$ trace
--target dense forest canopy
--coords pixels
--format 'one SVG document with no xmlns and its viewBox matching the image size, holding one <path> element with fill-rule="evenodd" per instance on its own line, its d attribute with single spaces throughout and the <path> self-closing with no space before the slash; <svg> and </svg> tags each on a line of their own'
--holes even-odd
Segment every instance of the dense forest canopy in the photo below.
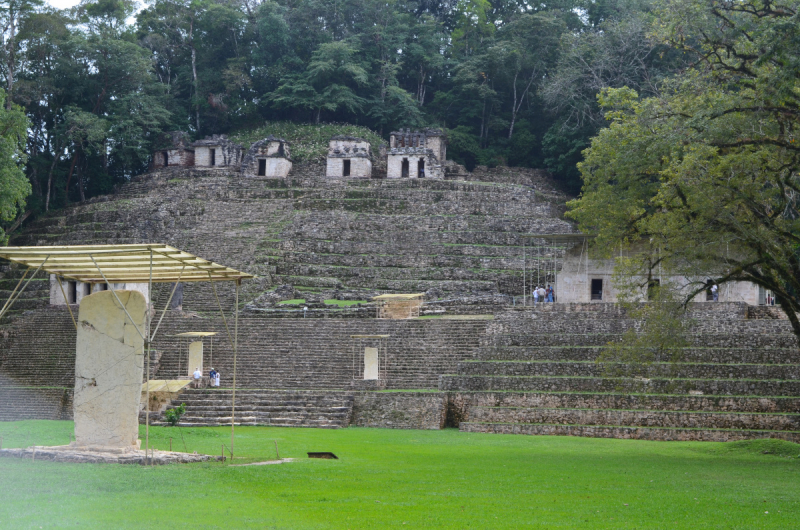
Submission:
<svg viewBox="0 0 800 530">
<path fill-rule="evenodd" d="M 653 35 L 690 58 L 692 67 L 664 81 L 658 97 L 643 97 L 631 88 L 603 88 L 599 99 L 612 125 L 597 132 L 579 165 L 584 182 L 581 198 L 571 202 L 569 216 L 578 221 L 581 229 L 598 237 L 594 240 L 598 249 L 618 248 L 628 242 L 650 244 L 639 253 L 642 287 L 666 270 L 691 279 L 692 295 L 703 293 L 713 283 L 748 281 L 772 292 L 800 338 L 800 94 L 800 1 L 665 0 L 656 12 Z"/>
<path fill-rule="evenodd" d="M 370 127 L 386 138 L 397 127 L 437 126 L 448 129 L 450 157 L 467 165 L 511 165 L 549 168 L 564 187 L 576 193 L 581 185 L 576 165 L 590 139 L 604 124 L 595 97 L 600 88 L 630 86 L 643 95 L 654 95 L 659 80 L 676 70 L 680 57 L 646 38 L 651 9 L 649 0 L 556 0 L 534 4 L 519 0 L 460 0 L 446 3 L 415 0 L 153 0 L 142 7 L 129 0 L 88 0 L 69 10 L 57 10 L 38 0 L 6 0 L 0 3 L 3 32 L 0 69 L 8 110 L 19 106 L 30 119 L 24 168 L 32 190 L 25 209 L 35 214 L 108 191 L 147 168 L 152 142 L 162 130 L 185 130 L 197 139 L 213 133 L 229 133 L 275 121 L 348 123 Z"/>
</svg>

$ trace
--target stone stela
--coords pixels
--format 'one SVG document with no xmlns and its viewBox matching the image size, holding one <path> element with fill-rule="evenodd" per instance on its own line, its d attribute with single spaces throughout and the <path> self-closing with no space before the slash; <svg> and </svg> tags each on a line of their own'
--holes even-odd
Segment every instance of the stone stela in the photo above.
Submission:
<svg viewBox="0 0 800 530">
<path fill-rule="evenodd" d="M 79 447 L 89 446 L 124 449 L 138 449 L 139 422 L 138 416 L 144 365 L 144 341 L 136 328 L 145 329 L 146 299 L 137 291 L 122 291 L 116 292 L 125 309 L 121 307 L 112 292 L 108 291 L 94 293 L 82 299 L 79 308 L 76 350 L 74 404 L 75 440 L 72 445 Z M 132 321 L 126 317 L 125 308 Z"/>
<path fill-rule="evenodd" d="M 189 353 L 188 376 L 192 378 L 195 369 L 199 369 L 202 374 L 204 372 L 203 361 L 203 341 L 194 341 L 189 344 L 188 353 Z"/>
<path fill-rule="evenodd" d="M 352 355 L 353 371 L 353 386 L 362 389 L 373 389 L 384 388 L 386 384 L 388 363 L 388 356 L 384 342 L 390 335 L 349 335 L 354 342 Z"/>
</svg>

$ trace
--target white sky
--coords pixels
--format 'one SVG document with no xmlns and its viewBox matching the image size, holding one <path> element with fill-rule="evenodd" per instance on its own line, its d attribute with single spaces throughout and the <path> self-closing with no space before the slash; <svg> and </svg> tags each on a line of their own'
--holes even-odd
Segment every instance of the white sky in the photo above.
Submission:
<svg viewBox="0 0 800 530">
<path fill-rule="evenodd" d="M 48 0 L 46 3 L 56 8 L 61 9 L 72 7 L 80 3 L 80 0 Z"/>
<path fill-rule="evenodd" d="M 80 3 L 80 0 L 45 0 L 45 4 L 46 3 L 56 8 L 60 9 L 64 9 L 72 7 Z M 141 9 L 144 6 L 144 2 L 139 2 L 137 7 L 137 11 Z"/>
</svg>

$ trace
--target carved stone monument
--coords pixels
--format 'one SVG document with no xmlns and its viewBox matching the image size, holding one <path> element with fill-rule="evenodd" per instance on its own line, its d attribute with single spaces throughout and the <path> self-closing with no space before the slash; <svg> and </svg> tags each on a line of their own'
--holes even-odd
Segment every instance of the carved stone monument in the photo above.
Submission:
<svg viewBox="0 0 800 530">
<path fill-rule="evenodd" d="M 139 419 L 138 414 L 142 384 L 144 355 L 143 350 L 144 340 L 136 329 L 145 330 L 146 301 L 143 295 L 137 291 L 124 291 L 115 291 L 125 310 L 111 291 L 98 292 L 82 298 L 79 308 L 75 371 L 74 410 L 75 432 L 75 445 L 127 449 L 136 449 L 138 445 Z M 126 308 L 131 319 L 126 315 Z"/>
<path fill-rule="evenodd" d="M 188 376 L 192 377 L 196 367 L 203 374 L 203 341 L 196 341 L 189 344 L 189 347 Z"/>
<path fill-rule="evenodd" d="M 366 347 L 364 351 L 364 380 L 379 380 L 379 371 L 378 348 L 374 347 Z"/>
</svg>

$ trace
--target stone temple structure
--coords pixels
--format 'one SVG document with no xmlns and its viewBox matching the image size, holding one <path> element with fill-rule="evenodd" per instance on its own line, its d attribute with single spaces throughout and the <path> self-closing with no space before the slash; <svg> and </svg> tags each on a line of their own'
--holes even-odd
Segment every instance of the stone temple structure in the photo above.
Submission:
<svg viewBox="0 0 800 530">
<path fill-rule="evenodd" d="M 326 177 L 333 178 L 371 178 L 372 170 L 372 164 L 370 148 L 370 143 L 361 138 L 345 136 L 334 136 L 329 143 L 329 148 L 327 156 Z"/>
<path fill-rule="evenodd" d="M 213 135 L 202 140 L 198 140 L 192 144 L 194 151 L 194 167 L 200 167 L 231 168 L 240 166 L 244 152 L 243 146 L 231 141 L 224 135 Z"/>
<path fill-rule="evenodd" d="M 254 142 L 242 160 L 241 169 L 241 174 L 249 176 L 256 176 L 285 178 L 291 170 L 292 164 L 289 148 L 289 142 L 281 138 L 277 138 L 271 135 L 267 138 Z"/>
<path fill-rule="evenodd" d="M 252 144 L 248 150 L 223 135 L 214 135 L 189 144 L 188 134 L 181 132 L 166 133 L 154 153 L 150 169 L 185 167 L 237 169 L 240 174 L 253 177 L 286 178 L 292 170 L 293 164 L 289 150 L 289 142 L 271 135 Z M 434 129 L 424 129 L 420 131 L 405 130 L 391 132 L 388 151 L 381 145 L 381 157 L 386 156 L 386 178 L 396 179 L 407 178 L 415 179 L 419 178 L 446 179 L 446 137 L 442 130 Z M 330 139 L 326 162 L 325 178 L 383 178 L 383 163 L 379 164 L 375 175 L 373 175 L 373 160 L 370 143 L 362 138 L 347 136 L 336 136 Z"/>
<path fill-rule="evenodd" d="M 445 159 L 443 136 L 403 131 L 393 135 L 392 156 L 401 163 L 415 149 L 425 155 L 425 178 L 414 178 L 410 158 L 407 178 L 371 179 L 368 143 L 351 138 L 333 139 L 326 168 L 315 161 L 293 163 L 290 179 L 260 178 L 254 161 L 280 147 L 265 141 L 248 164 L 210 171 L 161 167 L 132 179 L 113 195 L 91 199 L 37 219 L 12 236 L 12 245 L 101 244 L 161 240 L 231 264 L 258 276 L 241 284 L 236 409 L 242 425 L 364 426 L 424 429 L 459 427 L 462 431 L 590 436 L 658 440 L 732 440 L 773 437 L 800 442 L 800 347 L 785 316 L 760 300 L 721 300 L 691 304 L 686 319 L 686 347 L 656 353 L 652 362 L 620 375 L 617 364 L 603 358 L 603 347 L 643 328 L 638 316 L 613 302 L 608 265 L 549 241 L 532 245 L 530 234 L 566 235 L 576 229 L 562 216 L 567 198 L 542 170 L 482 167 L 430 179 L 431 161 Z M 37 278 L 23 294 L 14 320 L 0 321 L 0 420 L 72 418 L 78 378 L 86 375 L 76 367 L 75 328 L 66 306 L 51 303 L 49 278 Z M 167 311 L 152 350 L 152 380 L 185 379 L 201 358 L 175 336 L 202 323 L 202 329 L 224 335 L 228 324 L 216 314 L 219 302 L 228 309 L 237 302 L 231 287 L 186 283 L 182 308 Z M 229 425 L 233 391 L 234 354 L 228 340 L 216 341 L 202 352 L 203 366 L 222 372 L 221 388 L 184 388 L 168 407 L 187 403 L 182 425 Z M 387 293 L 425 293 L 419 312 L 424 318 L 378 319 L 372 297 Z M 386 358 L 378 376 L 388 393 L 365 390 L 363 369 L 372 378 L 374 359 L 352 336 L 385 336 Z M 549 284 L 557 274 L 556 302 L 533 305 L 522 296 L 524 283 L 539 282 L 534 270 Z M 24 273 L 24 269 L 0 264 L 0 289 L 11 291 Z M 169 285 L 158 284 L 151 295 L 156 307 L 167 306 Z M 151 410 L 151 424 L 163 422 L 162 411 Z"/>
<path fill-rule="evenodd" d="M 163 133 L 156 142 L 156 148 L 154 152 L 151 167 L 152 169 L 166 167 L 190 167 L 194 165 L 195 152 L 191 145 L 188 133 L 180 131 L 173 131 L 171 132 Z"/>
<path fill-rule="evenodd" d="M 408 128 L 404 131 L 392 132 L 390 136 L 390 142 L 387 163 L 387 178 L 427 178 L 444 179 L 443 165 L 446 159 L 446 141 L 444 133 L 437 129 L 427 129 L 412 132 Z"/>
</svg>

